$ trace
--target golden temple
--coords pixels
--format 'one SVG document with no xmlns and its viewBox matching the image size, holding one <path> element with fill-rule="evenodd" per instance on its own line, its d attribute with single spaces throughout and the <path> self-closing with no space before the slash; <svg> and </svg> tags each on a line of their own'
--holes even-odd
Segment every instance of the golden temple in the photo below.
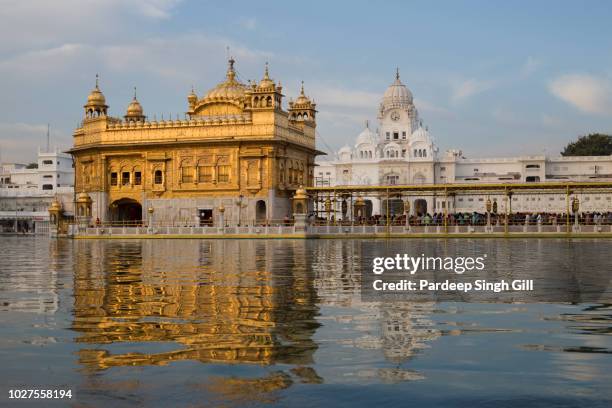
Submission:
<svg viewBox="0 0 612 408">
<path fill-rule="evenodd" d="M 234 60 L 230 57 L 225 80 L 200 97 L 192 90 L 187 98 L 188 106 L 184 119 L 149 120 L 135 94 L 122 118 L 112 117 L 98 81 L 88 97 L 81 126 L 74 131 L 74 147 L 70 150 L 75 160 L 75 190 L 81 199 L 91 198 L 91 216 L 93 220 L 139 222 L 154 214 L 156 223 L 183 223 L 191 225 L 212 225 L 281 219 L 291 215 L 291 196 L 300 185 L 313 186 L 314 159 L 319 152 L 315 149 L 316 104 L 305 94 L 303 84 L 300 95 L 284 110 L 282 104 L 282 86 L 270 78 L 267 63 L 262 80 L 243 84 L 237 77 Z"/>
</svg>

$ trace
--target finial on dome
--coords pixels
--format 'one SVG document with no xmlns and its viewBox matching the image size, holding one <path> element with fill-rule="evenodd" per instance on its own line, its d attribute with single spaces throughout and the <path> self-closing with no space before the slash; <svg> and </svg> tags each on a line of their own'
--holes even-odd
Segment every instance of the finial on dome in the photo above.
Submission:
<svg viewBox="0 0 612 408">
<path fill-rule="evenodd" d="M 400 78 L 399 67 L 396 67 L 396 80 L 399 80 Z"/>
<path fill-rule="evenodd" d="M 138 87 L 134 86 L 134 91 L 133 100 L 137 100 L 137 88 Z"/>
<path fill-rule="evenodd" d="M 269 79 L 269 68 L 267 60 L 265 63 L 265 66 L 264 79 Z"/>
<path fill-rule="evenodd" d="M 227 76 L 228 80 L 232 80 L 235 78 L 235 74 L 234 65 L 235 61 L 231 55 L 228 61 L 228 67 Z"/>
<path fill-rule="evenodd" d="M 422 120 L 419 120 L 419 125 L 421 128 L 423 124 Z"/>
<path fill-rule="evenodd" d="M 301 84 L 301 95 L 304 96 L 305 96 L 304 89 L 304 82 L 302 79 Z"/>
<path fill-rule="evenodd" d="M 368 130 L 369 128 L 369 120 L 366 120 L 365 122 L 365 126 Z"/>
<path fill-rule="evenodd" d="M 191 86 L 191 90 L 190 94 L 188 94 L 187 98 L 189 103 L 191 107 L 195 106 L 195 105 L 197 101 L 197 97 L 193 84 Z"/>
</svg>

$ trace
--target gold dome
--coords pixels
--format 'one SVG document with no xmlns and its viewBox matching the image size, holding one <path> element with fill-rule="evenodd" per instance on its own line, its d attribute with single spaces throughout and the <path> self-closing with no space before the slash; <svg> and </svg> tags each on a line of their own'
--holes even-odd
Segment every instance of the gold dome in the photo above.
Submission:
<svg viewBox="0 0 612 408">
<path fill-rule="evenodd" d="M 98 75 L 96 75 L 96 84 L 94 89 L 92 90 L 88 96 L 87 101 L 87 106 L 105 106 L 106 102 L 105 98 L 103 94 L 99 88 L 98 79 Z"/>
<path fill-rule="evenodd" d="M 143 119 L 144 117 L 143 109 L 141 105 L 137 99 L 136 91 L 136 87 L 134 87 L 134 95 L 132 100 L 128 106 L 127 109 L 125 117 L 126 119 L 130 118 L 139 119 Z"/>
<path fill-rule="evenodd" d="M 127 112 L 127 116 L 142 116 L 143 112 L 143 108 L 142 107 L 136 98 L 135 97 L 129 105 L 128 104 Z"/>
<path fill-rule="evenodd" d="M 272 87 L 276 87 L 274 81 L 270 79 L 268 69 L 268 63 L 266 62 L 265 66 L 265 70 L 263 79 L 259 82 L 258 87 L 258 89 L 267 89 Z"/>
<path fill-rule="evenodd" d="M 85 192 L 82 192 L 78 194 L 76 201 L 78 203 L 91 203 L 92 201 L 91 197 Z"/>
<path fill-rule="evenodd" d="M 310 99 L 305 95 L 304 88 L 304 83 L 302 80 L 301 86 L 301 90 L 300 94 L 296 100 L 295 99 L 295 104 L 305 104 L 310 103 Z"/>
<path fill-rule="evenodd" d="M 142 116 L 143 112 L 143 109 L 141 105 L 134 95 L 133 101 L 132 99 L 131 103 L 128 106 L 127 111 L 127 115 L 130 116 Z"/>
<path fill-rule="evenodd" d="M 294 199 L 307 199 L 308 197 L 307 193 L 303 186 L 301 184 L 298 189 L 296 191 L 294 197 Z"/>
<path fill-rule="evenodd" d="M 58 201 L 57 197 L 55 197 L 50 206 L 49 209 L 50 213 L 52 211 L 60 211 L 62 210 L 62 206 L 60 202 Z"/>
<path fill-rule="evenodd" d="M 244 100 L 245 96 L 246 96 L 247 86 L 236 80 L 236 76 L 234 68 L 235 60 L 230 59 L 225 81 L 217 85 L 216 87 L 209 91 L 203 99 L 206 100 L 220 100 L 237 101 Z"/>
</svg>

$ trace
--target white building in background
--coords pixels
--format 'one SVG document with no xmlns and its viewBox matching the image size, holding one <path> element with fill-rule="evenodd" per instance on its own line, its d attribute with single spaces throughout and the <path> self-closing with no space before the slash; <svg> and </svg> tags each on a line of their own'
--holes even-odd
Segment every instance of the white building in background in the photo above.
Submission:
<svg viewBox="0 0 612 408">
<path fill-rule="evenodd" d="M 424 127 L 413 101 L 413 96 L 409 89 L 402 83 L 398 72 L 394 81 L 384 93 L 378 111 L 378 127 L 374 132 L 367 122 L 353 146 L 346 145 L 330 157 L 317 159 L 315 171 L 315 186 L 364 185 L 403 185 L 469 183 L 504 183 L 586 181 L 612 181 L 612 156 L 598 156 L 548 157 L 541 155 L 500 158 L 465 158 L 461 150 L 450 150 L 440 153 L 428 128 Z M 458 195 L 453 197 L 425 196 L 409 197 L 411 204 L 410 213 L 418 215 L 439 212 L 485 212 L 485 203 L 487 198 L 498 202 L 498 211 L 505 212 L 505 197 L 494 195 Z M 540 212 L 566 212 L 566 195 L 519 195 L 512 196 L 511 211 Z M 612 211 L 612 196 L 603 194 L 591 193 L 581 198 L 581 211 Z M 367 215 L 384 214 L 387 209 L 383 197 L 365 197 Z M 395 214 L 403 213 L 403 202 L 399 199 L 390 201 L 391 212 Z"/>
<path fill-rule="evenodd" d="M 23 231 L 44 233 L 48 228 L 49 215 L 47 209 L 56 196 L 68 214 L 72 213 L 74 194 L 74 172 L 72 156 L 56 149 L 48 150 L 38 148 L 37 168 L 28 168 L 27 164 L 13 163 L 4 163 L 0 165 L 0 231 Z"/>
</svg>

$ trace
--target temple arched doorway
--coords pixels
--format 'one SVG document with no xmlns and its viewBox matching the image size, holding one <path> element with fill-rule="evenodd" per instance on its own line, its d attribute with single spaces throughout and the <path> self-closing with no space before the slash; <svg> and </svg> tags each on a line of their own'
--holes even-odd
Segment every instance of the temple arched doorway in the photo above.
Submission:
<svg viewBox="0 0 612 408">
<path fill-rule="evenodd" d="M 267 219 L 267 215 L 266 202 L 263 200 L 258 200 L 256 203 L 255 213 L 256 217 L 256 222 L 259 223 L 263 222 Z"/>
<path fill-rule="evenodd" d="M 114 222 L 118 222 L 135 225 L 142 223 L 142 207 L 140 203 L 134 199 L 122 198 L 111 203 L 110 210 L 111 220 Z"/>
</svg>

